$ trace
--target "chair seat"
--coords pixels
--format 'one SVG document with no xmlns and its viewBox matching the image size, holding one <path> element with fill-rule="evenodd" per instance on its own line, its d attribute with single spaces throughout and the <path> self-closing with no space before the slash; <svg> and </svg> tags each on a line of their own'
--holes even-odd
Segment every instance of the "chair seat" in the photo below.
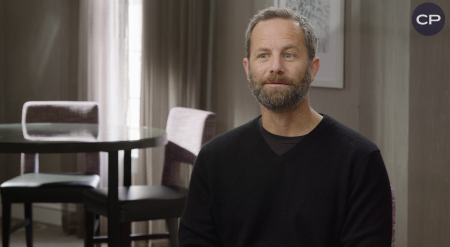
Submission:
<svg viewBox="0 0 450 247">
<path fill-rule="evenodd" d="M 15 202 L 28 202 L 32 203 L 37 202 L 70 202 L 81 203 L 83 200 L 83 192 L 87 189 L 92 189 L 98 187 L 101 178 L 97 175 L 69 175 L 57 174 L 35 173 L 28 173 L 8 180 L 0 185 L 2 197 L 2 201 Z"/>
<path fill-rule="evenodd" d="M 188 189 L 175 186 L 131 186 L 127 187 L 119 187 L 118 196 L 121 213 L 121 222 L 141 221 L 165 218 L 174 218 L 181 217 L 184 209 L 186 198 L 188 193 Z M 107 217 L 108 202 L 107 204 L 108 188 L 97 188 L 99 189 L 88 190 L 84 192 L 84 206 L 90 211 Z"/>
</svg>

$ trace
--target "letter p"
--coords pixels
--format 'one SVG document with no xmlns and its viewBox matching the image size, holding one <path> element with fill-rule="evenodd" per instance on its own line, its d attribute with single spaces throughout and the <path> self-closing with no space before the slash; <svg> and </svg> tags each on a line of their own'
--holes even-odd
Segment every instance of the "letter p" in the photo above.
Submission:
<svg viewBox="0 0 450 247">
<path fill-rule="evenodd" d="M 441 20 L 441 16 L 439 15 L 429 15 L 429 25 L 432 25 L 432 22 L 437 22 Z"/>
</svg>

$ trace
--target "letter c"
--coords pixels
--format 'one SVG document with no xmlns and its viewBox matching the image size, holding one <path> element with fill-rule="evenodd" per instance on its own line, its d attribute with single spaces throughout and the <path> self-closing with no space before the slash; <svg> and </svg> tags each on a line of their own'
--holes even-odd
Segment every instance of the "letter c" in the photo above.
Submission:
<svg viewBox="0 0 450 247">
<path fill-rule="evenodd" d="M 421 25 L 425 25 L 429 23 L 427 22 L 421 22 L 420 19 L 421 17 L 425 17 L 426 19 L 427 15 L 423 14 L 419 15 L 418 15 L 416 19 L 416 22 Z"/>
</svg>

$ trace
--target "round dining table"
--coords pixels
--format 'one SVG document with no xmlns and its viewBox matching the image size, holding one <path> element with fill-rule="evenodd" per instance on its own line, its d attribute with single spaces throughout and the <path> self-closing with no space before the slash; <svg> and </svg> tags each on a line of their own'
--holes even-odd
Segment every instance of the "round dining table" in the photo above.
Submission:
<svg viewBox="0 0 450 247">
<path fill-rule="evenodd" d="M 119 246 L 120 231 L 119 224 L 120 215 L 118 194 L 119 180 L 118 152 L 124 149 L 123 182 L 124 186 L 131 186 L 131 149 L 138 149 L 167 145 L 167 136 L 165 130 L 148 127 L 133 127 L 109 125 L 73 123 L 13 123 L 11 124 L 0 124 L 0 153 L 70 153 L 93 152 L 108 152 L 108 202 L 109 206 L 108 213 L 108 246 L 111 247 Z"/>
</svg>

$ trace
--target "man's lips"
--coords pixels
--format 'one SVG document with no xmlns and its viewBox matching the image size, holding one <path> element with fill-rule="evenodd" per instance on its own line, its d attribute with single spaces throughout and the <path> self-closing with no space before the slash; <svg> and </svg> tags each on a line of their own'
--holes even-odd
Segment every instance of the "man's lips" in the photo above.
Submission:
<svg viewBox="0 0 450 247">
<path fill-rule="evenodd" d="M 288 84 L 281 81 L 268 81 L 270 82 L 266 82 L 265 84 L 270 85 L 286 85 Z"/>
</svg>

